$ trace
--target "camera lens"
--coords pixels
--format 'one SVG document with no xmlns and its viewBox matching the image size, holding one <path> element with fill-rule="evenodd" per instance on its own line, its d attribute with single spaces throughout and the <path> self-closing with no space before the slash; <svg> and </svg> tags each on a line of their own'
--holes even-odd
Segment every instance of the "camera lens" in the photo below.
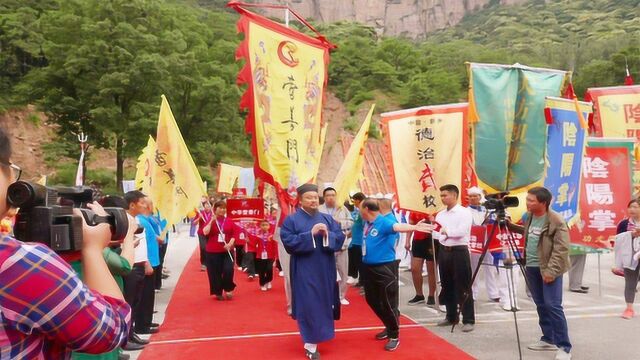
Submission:
<svg viewBox="0 0 640 360">
<path fill-rule="evenodd" d="M 7 193 L 7 201 L 11 206 L 16 207 L 26 207 L 29 203 L 33 201 L 35 194 L 34 188 L 25 182 L 19 181 L 9 186 Z"/>
</svg>

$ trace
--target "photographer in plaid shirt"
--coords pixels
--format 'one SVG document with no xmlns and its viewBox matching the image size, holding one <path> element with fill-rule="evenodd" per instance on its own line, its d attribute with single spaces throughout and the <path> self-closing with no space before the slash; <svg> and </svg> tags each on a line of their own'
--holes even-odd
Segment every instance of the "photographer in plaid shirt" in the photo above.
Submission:
<svg viewBox="0 0 640 360">
<path fill-rule="evenodd" d="M 124 300 L 121 291 L 109 271 L 102 254 L 110 239 L 109 225 L 103 224 L 89 228 L 85 223 L 83 230 L 82 264 L 85 282 L 83 283 L 69 265 L 49 248 L 40 244 L 24 243 L 6 235 L 0 237 L 0 359 L 69 359 L 72 351 L 91 353 L 103 353 L 119 347 L 126 341 L 130 324 L 130 308 Z M 20 178 L 21 169 L 10 162 L 11 148 L 7 132 L 0 126 L 0 219 L 9 211 L 6 199 L 7 186 Z M 95 203 L 89 207 L 98 215 L 107 215 L 101 207 Z"/>
</svg>

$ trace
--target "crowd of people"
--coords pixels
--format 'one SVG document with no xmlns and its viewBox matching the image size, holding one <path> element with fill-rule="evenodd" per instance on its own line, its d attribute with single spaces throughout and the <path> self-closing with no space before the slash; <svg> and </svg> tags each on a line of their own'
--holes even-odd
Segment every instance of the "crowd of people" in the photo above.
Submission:
<svg viewBox="0 0 640 360">
<path fill-rule="evenodd" d="M 570 359 L 572 346 L 563 306 L 563 273 L 570 272 L 570 291 L 588 293 L 581 281 L 584 265 L 579 258 L 571 265 L 568 227 L 561 215 L 551 210 L 552 194 L 544 187 L 528 189 L 526 201 L 527 212 L 520 223 L 513 223 L 508 216 L 500 220 L 494 210 L 483 207 L 483 191 L 475 187 L 467 190 L 469 206 L 462 206 L 460 188 L 450 184 L 440 187 L 440 198 L 444 208 L 435 215 L 411 214 L 408 222 L 398 222 L 390 199 L 366 197 L 363 193 L 355 193 L 346 204 L 338 204 L 336 189 L 327 186 L 321 193 L 316 185 L 304 184 L 297 189 L 298 207 L 283 220 L 273 211 L 249 228 L 227 217 L 227 202 L 204 197 L 193 221 L 198 236 L 202 269 L 207 273 L 210 295 L 221 301 L 233 300 L 236 287 L 234 276 L 244 274 L 263 291 L 271 290 L 276 267 L 284 279 L 287 311 L 298 324 L 306 358 L 320 359 L 319 344 L 335 337 L 335 321 L 341 318 L 341 306 L 351 305 L 346 295 L 349 285 L 360 288 L 368 305 L 384 327 L 374 338 L 385 341 L 383 349 L 395 351 L 400 344 L 399 307 L 399 261 L 396 251 L 403 247 L 411 251 L 411 274 L 416 294 L 407 305 L 442 305 L 446 314 L 437 326 L 454 326 L 461 322 L 461 332 L 468 333 L 475 330 L 475 304 L 480 291 L 477 281 L 472 283 L 472 274 L 475 268 L 483 269 L 487 296 L 508 311 L 518 311 L 516 288 L 517 271 L 509 271 L 514 264 L 523 266 L 529 295 L 536 307 L 542 336 L 527 348 L 537 351 L 556 351 L 556 359 Z M 65 258 L 42 244 L 25 243 L 15 239 L 11 233 L 15 211 L 6 204 L 7 187 L 21 177 L 21 169 L 11 162 L 11 149 L 6 133 L 0 128 L 0 250 L 0 271 L 3 351 L 10 358 L 84 358 L 127 359 L 125 351 L 142 349 L 149 341 L 141 336 L 159 332 L 159 324 L 154 322 L 155 296 L 168 274 L 163 268 L 168 241 L 167 225 L 154 209 L 151 199 L 140 191 L 130 191 L 122 197 L 108 196 L 101 200 L 103 206 L 125 208 L 131 225 L 124 241 L 112 241 L 109 225 L 84 226 L 81 260 Z M 627 204 L 628 216 L 617 228 L 614 273 L 624 277 L 626 308 L 621 316 L 628 320 L 635 316 L 633 305 L 640 273 L 640 200 L 634 199 Z M 525 243 L 522 250 L 486 254 L 480 267 L 481 257 L 469 250 L 471 227 L 498 223 L 510 232 L 522 234 Z M 88 205 L 97 215 L 107 216 L 99 202 Z M 428 278 L 428 294 L 423 292 L 423 268 L 426 264 Z M 412 234 L 401 244 L 400 233 Z M 441 282 L 441 292 L 437 291 L 437 278 Z M 37 284 L 60 284 L 45 287 Z"/>
<path fill-rule="evenodd" d="M 250 277 L 258 274 L 260 288 L 266 292 L 270 287 L 275 259 L 279 262 L 284 274 L 288 313 L 298 322 L 306 357 L 319 359 L 318 344 L 334 338 L 334 320 L 340 319 L 341 307 L 351 304 L 346 297 L 348 286 L 360 287 L 368 305 L 384 326 L 384 330 L 374 336 L 379 340 L 386 340 L 384 350 L 393 351 L 399 346 L 399 261 L 396 252 L 399 246 L 411 252 L 411 275 L 416 295 L 407 302 L 412 306 L 424 304 L 435 307 L 439 304 L 446 314 L 437 326 L 453 326 L 461 322 L 461 330 L 467 334 L 475 329 L 475 300 L 479 298 L 480 281 L 471 282 L 474 269 L 484 273 L 484 287 L 490 300 L 500 304 L 505 311 L 518 311 L 518 265 L 524 266 L 528 295 L 537 307 L 542 337 L 527 347 L 532 351 L 556 351 L 556 359 L 569 359 L 572 346 L 562 304 L 563 274 L 576 268 L 569 259 L 570 247 L 568 228 L 561 216 L 549 208 L 553 197 L 545 187 L 531 188 L 527 195 L 527 213 L 519 223 L 512 223 L 508 211 L 499 231 L 522 234 L 526 244 L 521 251 L 486 252 L 481 266 L 479 253 L 469 251 L 471 227 L 498 223 L 496 211 L 483 206 L 484 192 L 476 186 L 467 190 L 468 206 L 462 206 L 460 190 L 453 184 L 440 187 L 443 209 L 435 215 L 410 213 L 407 223 L 398 222 L 389 199 L 368 197 L 361 193 L 353 194 L 345 204 L 336 204 L 337 193 L 333 187 L 326 187 L 321 193 L 316 185 L 306 184 L 298 188 L 298 205 L 296 211 L 285 218 L 278 227 L 276 219 L 260 221 L 260 233 L 249 234 L 225 218 L 226 205 L 223 201 L 215 202 L 212 209 L 207 199 L 196 218 L 200 239 L 203 269 L 207 270 L 210 283 L 210 293 L 220 300 L 233 298 L 234 263 Z M 625 295 L 629 306 L 622 317 L 631 318 L 634 314 L 632 305 L 640 268 L 632 256 L 640 250 L 638 242 L 640 231 L 635 226 L 640 220 L 640 208 L 636 199 L 629 203 L 629 219 L 620 224 L 618 233 L 628 233 L 632 242 L 629 263 L 620 272 L 627 280 Z M 587 293 L 581 282 L 582 274 L 578 271 L 570 275 L 570 291 Z M 428 276 L 428 295 L 424 296 L 423 281 L 425 264 Z M 398 233 L 411 233 L 401 245 Z M 443 288 L 437 292 L 437 280 Z M 584 269 L 584 264 L 578 264 L 578 269 Z M 580 279 L 575 286 L 574 276 Z"/>
</svg>

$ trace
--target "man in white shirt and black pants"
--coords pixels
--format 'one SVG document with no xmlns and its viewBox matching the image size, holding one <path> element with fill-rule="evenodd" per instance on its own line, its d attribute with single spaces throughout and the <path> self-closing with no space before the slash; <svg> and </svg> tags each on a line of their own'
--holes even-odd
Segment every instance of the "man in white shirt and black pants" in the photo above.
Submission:
<svg viewBox="0 0 640 360">
<path fill-rule="evenodd" d="M 458 204 L 459 190 L 455 185 L 448 184 L 440 188 L 440 197 L 446 208 L 436 215 L 436 227 L 440 226 L 439 231 L 433 231 L 433 236 L 442 244 L 438 263 L 441 276 L 443 297 L 446 308 L 446 318 L 436 325 L 441 326 L 450 326 L 459 322 L 458 316 L 458 305 L 466 298 L 466 302 L 461 306 L 463 321 L 462 332 L 469 332 L 473 330 L 475 321 L 473 297 L 469 294 L 472 274 L 468 245 L 473 218 L 470 210 Z"/>
</svg>

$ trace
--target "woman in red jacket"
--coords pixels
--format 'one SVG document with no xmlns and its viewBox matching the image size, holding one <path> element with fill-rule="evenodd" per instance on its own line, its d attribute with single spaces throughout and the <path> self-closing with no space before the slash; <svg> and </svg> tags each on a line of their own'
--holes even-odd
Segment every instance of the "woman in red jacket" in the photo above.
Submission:
<svg viewBox="0 0 640 360">
<path fill-rule="evenodd" d="M 269 222 L 266 219 L 261 221 L 259 230 L 257 236 L 257 244 L 255 264 L 256 271 L 259 277 L 259 282 L 262 292 L 272 288 L 271 282 L 273 278 L 273 266 L 277 251 L 277 244 L 269 230 L 270 226 Z"/>
<path fill-rule="evenodd" d="M 208 237 L 205 248 L 206 254 L 206 264 L 210 287 L 210 294 L 215 295 L 218 300 L 223 300 L 223 290 L 226 294 L 226 298 L 231 299 L 236 285 L 233 281 L 234 271 L 234 260 L 231 252 L 234 248 L 233 227 L 233 222 L 226 218 L 226 203 L 223 201 L 219 201 L 214 204 L 214 216 L 203 229 L 203 233 Z"/>
</svg>

